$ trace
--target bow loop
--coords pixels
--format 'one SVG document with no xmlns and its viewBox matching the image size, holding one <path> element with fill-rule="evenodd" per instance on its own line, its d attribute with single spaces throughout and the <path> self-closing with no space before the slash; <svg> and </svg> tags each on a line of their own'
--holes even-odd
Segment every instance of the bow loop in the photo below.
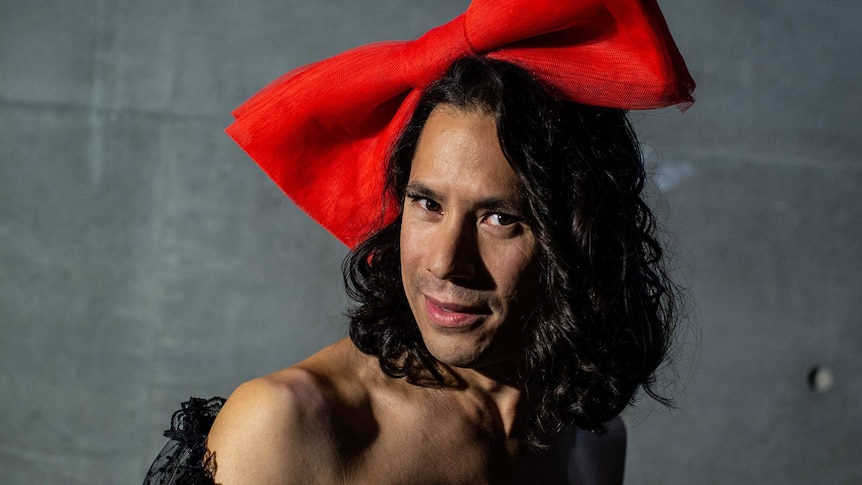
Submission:
<svg viewBox="0 0 862 485">
<path fill-rule="evenodd" d="M 548 34 L 565 30 L 578 25 L 590 25 L 591 21 L 607 9 L 603 0 L 584 0 L 574 1 L 558 0 L 554 1 L 540 0 L 526 5 L 523 0 L 474 0 L 465 13 L 465 30 L 467 39 L 479 54 L 502 49 L 511 44 Z"/>
<path fill-rule="evenodd" d="M 402 76 L 409 85 L 416 89 L 423 89 L 436 79 L 440 78 L 451 63 L 460 58 L 476 54 L 467 39 L 464 30 L 464 14 L 446 24 L 432 29 L 414 41 L 409 43 L 402 52 L 400 58 Z"/>
</svg>

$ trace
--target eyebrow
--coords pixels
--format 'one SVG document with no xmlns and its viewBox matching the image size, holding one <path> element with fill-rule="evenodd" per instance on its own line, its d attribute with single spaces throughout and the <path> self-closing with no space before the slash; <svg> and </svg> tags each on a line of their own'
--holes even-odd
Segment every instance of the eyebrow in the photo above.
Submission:
<svg viewBox="0 0 862 485">
<path fill-rule="evenodd" d="M 419 182 L 414 181 L 407 184 L 405 188 L 405 195 L 409 194 L 417 196 L 424 197 L 436 200 L 441 198 L 440 194 L 435 191 L 429 187 Z"/>
<path fill-rule="evenodd" d="M 524 211 L 520 202 L 520 198 L 514 199 L 503 197 L 489 197 L 491 198 L 479 199 L 473 203 L 473 208 L 493 212 L 500 212 L 513 215 L 521 215 Z M 421 182 L 414 181 L 409 183 L 405 188 L 405 195 L 427 198 L 437 201 L 443 199 L 442 195 Z"/>
</svg>

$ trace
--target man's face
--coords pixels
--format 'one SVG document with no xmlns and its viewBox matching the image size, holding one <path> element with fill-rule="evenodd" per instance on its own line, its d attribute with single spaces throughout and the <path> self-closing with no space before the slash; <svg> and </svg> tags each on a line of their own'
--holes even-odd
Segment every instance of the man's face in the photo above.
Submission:
<svg viewBox="0 0 862 485">
<path fill-rule="evenodd" d="M 537 243 L 528 223 L 517 176 L 506 160 L 500 148 L 493 116 L 482 112 L 466 111 L 441 104 L 432 111 L 422 131 L 413 160 L 404 202 L 400 240 L 402 279 L 407 298 L 426 346 L 432 355 L 441 362 L 460 367 L 481 367 L 512 359 L 522 344 L 523 319 L 535 300 L 538 279 L 536 267 Z"/>
</svg>

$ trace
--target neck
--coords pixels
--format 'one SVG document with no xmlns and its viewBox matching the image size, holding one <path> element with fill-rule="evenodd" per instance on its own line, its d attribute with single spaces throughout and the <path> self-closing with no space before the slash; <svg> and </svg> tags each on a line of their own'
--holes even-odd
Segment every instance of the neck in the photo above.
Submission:
<svg viewBox="0 0 862 485">
<path fill-rule="evenodd" d="M 416 362 L 405 380 L 411 384 L 422 387 L 447 389 L 456 392 L 459 400 L 463 399 L 465 403 L 485 410 L 495 417 L 496 427 L 504 433 L 506 438 L 523 438 L 523 411 L 526 398 L 525 386 L 520 378 L 521 373 L 515 359 L 502 359 L 499 361 L 472 368 L 456 367 L 435 360 L 433 373 L 421 363 Z"/>
<path fill-rule="evenodd" d="M 463 383 L 469 395 L 473 395 L 486 405 L 494 408 L 500 419 L 506 438 L 516 438 L 520 433 L 523 406 L 525 401 L 525 395 L 524 388 L 517 377 L 518 373 L 513 366 L 505 365 L 498 365 L 474 369 L 456 368 L 446 367 L 447 373 L 456 374 Z"/>
</svg>

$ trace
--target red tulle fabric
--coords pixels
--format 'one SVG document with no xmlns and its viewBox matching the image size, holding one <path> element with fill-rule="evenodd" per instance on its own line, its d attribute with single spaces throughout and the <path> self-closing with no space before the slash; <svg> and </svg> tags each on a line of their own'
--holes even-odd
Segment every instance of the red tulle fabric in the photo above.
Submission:
<svg viewBox="0 0 862 485">
<path fill-rule="evenodd" d="M 589 105 L 629 109 L 652 109 L 675 105 L 684 111 L 693 101 L 694 85 L 655 0 L 474 0 L 464 14 L 412 41 L 381 42 L 360 47 L 290 72 L 268 85 L 234 111 L 236 121 L 225 130 L 299 207 L 351 248 L 397 215 L 399 201 L 383 201 L 384 167 L 388 153 L 412 113 L 423 88 L 440 77 L 454 60 L 468 55 L 482 55 L 521 66 L 565 98 Z"/>
</svg>

